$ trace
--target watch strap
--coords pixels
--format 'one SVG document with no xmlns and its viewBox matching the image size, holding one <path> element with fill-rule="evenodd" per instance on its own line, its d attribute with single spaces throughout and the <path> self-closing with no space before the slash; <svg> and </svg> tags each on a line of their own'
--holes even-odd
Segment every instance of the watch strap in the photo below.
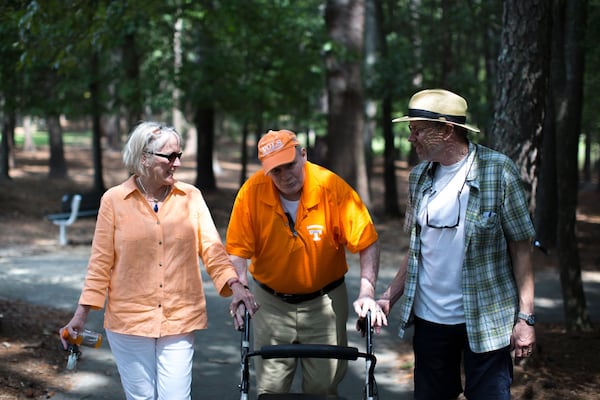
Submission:
<svg viewBox="0 0 600 400">
<path fill-rule="evenodd" d="M 517 315 L 518 318 L 523 320 L 529 325 L 534 325 L 535 323 L 535 314 L 530 314 L 524 313 L 519 311 Z"/>
</svg>

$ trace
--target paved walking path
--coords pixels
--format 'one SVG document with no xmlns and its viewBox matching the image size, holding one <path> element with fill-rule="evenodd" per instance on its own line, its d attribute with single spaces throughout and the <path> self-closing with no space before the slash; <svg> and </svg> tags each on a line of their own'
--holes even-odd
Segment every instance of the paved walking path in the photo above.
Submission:
<svg viewBox="0 0 600 400">
<path fill-rule="evenodd" d="M 36 304 L 40 304 L 73 311 L 84 279 L 90 246 L 69 246 L 46 254 L 37 254 L 21 249 L 4 249 L 0 251 L 0 295 Z M 197 399 L 239 399 L 240 359 L 240 333 L 234 330 L 228 312 L 229 299 L 218 297 L 207 274 L 203 274 L 208 305 L 209 329 L 197 333 L 193 372 L 192 398 Z M 52 399 L 63 400 L 83 399 L 94 400 L 112 400 L 124 398 L 115 364 L 107 344 L 105 342 L 100 349 L 83 349 L 84 354 L 72 376 L 74 385 L 70 393 L 57 395 Z M 374 338 L 375 353 L 378 359 L 375 371 L 381 400 L 392 399 L 400 400 L 412 398 L 412 383 L 402 371 L 397 350 L 402 340 L 396 336 L 398 324 L 397 317 L 392 313 L 390 326 Z M 540 321 L 551 322 L 564 321 L 560 285 L 557 272 L 544 271 L 536 274 L 536 312 Z M 349 400 L 361 398 L 364 375 L 364 362 L 349 362 L 349 371 L 340 388 L 340 394 Z M 588 272 L 583 275 L 588 307 L 594 321 L 600 321 L 600 273 Z M 350 260 L 352 266 L 347 278 L 351 302 L 358 291 L 358 271 L 357 258 L 351 255 Z M 354 330 L 354 320 L 349 320 L 348 327 L 350 345 L 357 347 L 362 351 L 365 347 L 364 341 Z M 395 272 L 390 266 L 384 266 L 380 272 L 379 293 L 389 283 Z M 102 332 L 102 311 L 91 312 L 87 327 Z M 410 340 L 411 332 L 407 332 L 406 340 Z"/>
</svg>

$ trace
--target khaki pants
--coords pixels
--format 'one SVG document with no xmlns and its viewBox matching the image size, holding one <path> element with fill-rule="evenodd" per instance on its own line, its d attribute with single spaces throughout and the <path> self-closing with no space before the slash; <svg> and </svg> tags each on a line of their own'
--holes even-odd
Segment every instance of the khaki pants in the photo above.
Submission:
<svg viewBox="0 0 600 400">
<path fill-rule="evenodd" d="M 254 349 L 258 350 L 265 345 L 272 345 L 298 343 L 313 344 L 347 345 L 346 322 L 348 318 L 348 299 L 346 285 L 344 283 L 327 294 L 299 304 L 289 304 L 272 295 L 255 285 L 255 298 L 261 307 L 253 318 Z M 347 361 L 343 360 L 315 359 L 300 359 L 302 370 L 302 389 L 304 393 L 336 395 L 339 384 L 346 373 Z M 298 360 L 291 358 L 263 360 L 260 356 L 253 358 L 257 380 L 257 391 L 259 395 L 265 393 L 289 393 L 292 384 Z"/>
</svg>

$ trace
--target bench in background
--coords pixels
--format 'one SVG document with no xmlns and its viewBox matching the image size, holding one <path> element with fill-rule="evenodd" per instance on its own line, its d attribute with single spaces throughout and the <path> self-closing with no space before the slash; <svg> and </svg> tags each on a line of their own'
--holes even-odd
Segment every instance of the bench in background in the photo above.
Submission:
<svg viewBox="0 0 600 400">
<path fill-rule="evenodd" d="M 47 214 L 47 219 L 59 226 L 59 243 L 62 247 L 67 244 L 66 228 L 74 223 L 78 218 L 89 218 L 97 216 L 100 202 L 101 194 L 93 192 L 94 193 L 80 194 L 66 194 L 62 196 L 61 203 L 61 212 L 59 213 Z"/>
</svg>

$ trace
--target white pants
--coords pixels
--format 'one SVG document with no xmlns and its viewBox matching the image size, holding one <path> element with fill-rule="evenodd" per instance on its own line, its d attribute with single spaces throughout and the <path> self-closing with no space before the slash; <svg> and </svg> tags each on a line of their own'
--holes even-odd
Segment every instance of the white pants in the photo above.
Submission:
<svg viewBox="0 0 600 400">
<path fill-rule="evenodd" d="M 157 339 L 111 332 L 107 328 L 106 333 L 112 353 L 116 361 L 121 380 L 127 400 L 178 400 L 191 399 L 192 363 L 194 351 L 194 340 L 195 336 L 193 332 L 185 334 L 162 337 Z"/>
</svg>

